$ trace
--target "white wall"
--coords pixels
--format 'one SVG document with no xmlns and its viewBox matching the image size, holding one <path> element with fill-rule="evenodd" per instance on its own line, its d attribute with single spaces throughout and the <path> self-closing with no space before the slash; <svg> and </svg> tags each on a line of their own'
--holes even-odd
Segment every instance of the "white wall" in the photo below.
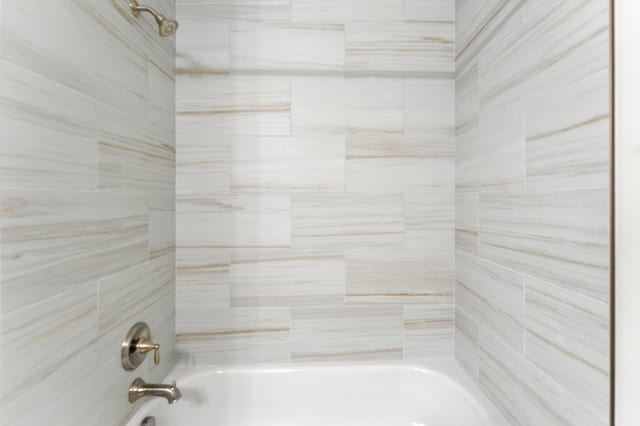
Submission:
<svg viewBox="0 0 640 426">
<path fill-rule="evenodd" d="M 616 94 L 616 138 L 615 142 L 616 176 L 616 378 L 616 425 L 621 426 L 635 426 L 640 424 L 640 109 L 639 105 L 640 95 L 640 3 L 635 0 L 616 0 L 615 31 L 616 70 L 615 74 Z"/>
</svg>

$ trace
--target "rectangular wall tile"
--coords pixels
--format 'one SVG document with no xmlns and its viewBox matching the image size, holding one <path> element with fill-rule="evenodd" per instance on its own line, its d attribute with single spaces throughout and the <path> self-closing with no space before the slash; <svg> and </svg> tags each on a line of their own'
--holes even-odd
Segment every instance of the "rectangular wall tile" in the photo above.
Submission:
<svg viewBox="0 0 640 426">
<path fill-rule="evenodd" d="M 231 257 L 229 249 L 220 249 L 205 247 L 177 247 L 176 252 L 176 311 L 195 309 L 222 309 L 231 307 L 230 296 L 230 269 Z"/>
<path fill-rule="evenodd" d="M 339 22 L 337 23 L 356 21 L 397 21 L 404 19 L 404 4 L 403 0 L 371 0 L 364 3 L 357 0 L 291 0 L 292 21 L 297 22 Z"/>
<path fill-rule="evenodd" d="M 479 255 L 535 277 L 557 283 L 570 290 L 604 301 L 609 300 L 609 221 L 609 190 L 592 189 L 588 190 L 541 192 L 527 192 L 480 194 L 480 234 Z"/>
<path fill-rule="evenodd" d="M 179 74 L 194 73 L 224 73 L 229 71 L 230 65 L 230 23 L 221 20 L 216 16 L 202 13 L 203 5 L 178 5 L 176 18 L 180 24 L 180 30 L 176 35 L 176 49 L 175 66 Z"/>
<path fill-rule="evenodd" d="M 177 197 L 177 235 L 178 245 L 185 246 L 205 246 L 222 248 L 243 247 L 247 248 L 268 247 L 289 247 L 291 243 L 290 197 L 285 195 L 263 195 L 257 196 L 213 194 L 209 195 Z"/>
<path fill-rule="evenodd" d="M 98 136 L 98 180 L 100 189 L 127 191 L 172 191 L 175 186 L 175 154 L 174 139 L 172 135 L 147 124 L 141 124 L 140 121 L 117 109 L 103 105 L 100 111 L 100 128 Z"/>
<path fill-rule="evenodd" d="M 230 310 L 206 309 L 192 309 L 178 312 L 177 323 L 177 332 L 178 346 L 183 360 L 203 364 L 273 362 L 288 362 L 291 356 L 289 336 L 290 326 L 289 308 L 265 308 L 263 309 L 234 309 Z"/>
<path fill-rule="evenodd" d="M 463 311 L 483 328 L 489 330 L 504 341 L 517 352 L 524 354 L 524 277 L 520 274 L 482 260 L 474 256 L 459 253 L 456 257 L 456 303 Z"/>
<path fill-rule="evenodd" d="M 2 187 L 68 189 L 92 189 L 96 187 L 96 167 L 98 108 L 95 102 L 75 91 L 67 88 L 5 61 L 0 61 L 0 77 L 3 83 L 0 89 L 0 113 L 2 117 L 2 125 L 0 129 L 0 179 Z"/>
<path fill-rule="evenodd" d="M 480 102 L 485 108 L 515 107 L 544 99 L 551 93 L 568 86 L 609 67 L 609 16 L 608 12 L 609 2 L 605 0 L 582 2 L 578 0 L 571 0 L 546 5 L 529 14 L 526 20 L 514 29 L 508 37 L 497 37 L 487 43 L 479 57 L 479 71 Z"/>
<path fill-rule="evenodd" d="M 74 2 L 61 7 L 56 4 L 32 0 L 5 0 L 3 4 L 1 49 L 0 56 L 4 59 L 36 72 L 112 106 L 117 107 L 139 117 L 146 115 L 147 79 L 147 59 L 137 45 L 119 37 L 89 2 Z M 25 31 L 31 27 L 34 31 Z"/>
<path fill-rule="evenodd" d="M 609 183 L 609 164 L 610 134 L 609 71 L 603 71 L 562 91 L 558 92 L 531 106 L 527 111 L 527 189 L 547 189 L 589 187 L 607 187 Z"/>
<path fill-rule="evenodd" d="M 337 195 L 295 195 L 292 200 L 292 234 L 293 246 L 297 248 L 357 248 L 378 247 L 403 248 L 403 234 L 404 230 L 402 196 L 390 195 L 371 196 L 367 195 Z"/>
<path fill-rule="evenodd" d="M 381 360 L 390 359 L 401 359 L 403 355 L 403 316 L 401 307 L 324 307 L 322 308 L 293 309 L 291 334 L 292 356 L 294 361 L 308 361 L 375 359 Z"/>
<path fill-rule="evenodd" d="M 318 136 L 316 137 L 234 137 L 231 143 L 231 189 L 235 192 L 287 192 L 310 191 L 342 191 L 344 187 L 345 161 L 345 142 L 342 136 Z"/>
<path fill-rule="evenodd" d="M 431 304 L 429 305 L 412 305 L 403 307 L 404 329 L 404 359 L 424 360 L 429 358 L 450 357 L 453 352 L 454 340 L 454 304 Z"/>
<path fill-rule="evenodd" d="M 0 408 L 3 414 L 2 424 L 6 421 L 17 425 L 22 422 L 19 410 L 27 397 L 32 402 L 35 397 L 43 409 L 53 405 L 57 399 L 58 390 L 66 386 L 72 386 L 80 382 L 84 376 L 90 374 L 94 367 L 97 354 L 95 346 L 97 309 L 96 282 L 90 282 L 77 288 L 17 312 L 8 314 L 3 310 L 0 326 L 0 353 L 2 360 L 0 367 L 3 376 L 2 401 Z"/>
<path fill-rule="evenodd" d="M 214 18 L 228 21 L 235 20 L 265 21 L 270 22 L 289 21 L 290 17 L 290 0 L 208 0 L 204 1 L 179 1 L 176 8 L 178 12 L 179 16 L 192 16 L 204 19 L 210 19 Z"/>
<path fill-rule="evenodd" d="M 452 189 L 447 191 L 410 193 L 404 195 L 405 249 L 426 254 L 433 253 L 446 253 L 446 263 L 453 271 L 454 243 L 454 218 L 455 204 L 454 195 Z"/>
<path fill-rule="evenodd" d="M 216 135 L 229 134 L 254 135 L 288 135 L 290 131 L 290 83 L 288 78 L 252 76 L 222 76 L 203 74 L 179 76 L 177 83 L 180 95 L 177 101 L 177 114 L 183 125 L 190 126 L 196 124 L 205 123 Z"/>
<path fill-rule="evenodd" d="M 326 78 L 308 78 L 292 80 L 291 109 L 292 130 L 294 134 L 377 133 L 401 133 L 403 129 L 403 81 L 393 79 L 350 79 Z"/>
<path fill-rule="evenodd" d="M 454 40 L 454 27 L 453 22 L 366 22 L 350 23 L 345 26 L 345 55 L 346 69 L 350 71 L 381 72 L 426 73 L 453 72 Z"/>
<path fill-rule="evenodd" d="M 174 253 L 176 237 L 175 198 L 174 194 L 150 193 L 147 198 L 149 213 L 149 257 L 152 259 L 169 254 Z"/>
<path fill-rule="evenodd" d="M 479 369 L 478 338 L 478 325 L 475 320 L 466 315 L 458 305 L 456 300 L 455 317 L 455 357 L 461 366 L 471 377 L 476 383 L 478 380 Z"/>
<path fill-rule="evenodd" d="M 448 267 L 446 259 L 447 253 L 439 256 L 434 254 L 426 255 L 399 250 L 347 250 L 346 261 L 347 304 L 393 304 L 397 305 L 418 304 L 436 304 L 451 303 L 453 299 L 453 278 L 452 269 Z"/>
<path fill-rule="evenodd" d="M 404 126 L 405 134 L 412 135 L 418 134 L 437 135 L 449 138 L 451 145 L 455 146 L 453 138 L 455 127 L 455 82 L 451 79 L 411 79 L 405 81 L 405 105 Z"/>
<path fill-rule="evenodd" d="M 526 353 L 529 360 L 557 381 L 564 384 L 581 400 L 602 418 L 607 418 L 609 403 L 609 312 L 609 305 L 563 289 L 558 286 L 527 277 L 526 308 L 527 340 Z"/>
<path fill-rule="evenodd" d="M 345 299 L 345 264 L 343 255 L 328 252 L 272 249 L 233 252 L 230 270 L 231 302 L 232 307 L 288 307 L 342 305 Z"/>
<path fill-rule="evenodd" d="M 479 193 L 456 193 L 455 214 L 456 218 L 455 229 L 455 242 L 456 250 L 460 250 L 472 254 L 477 254 L 478 240 L 478 225 L 479 219 L 478 215 L 479 203 Z"/>
<path fill-rule="evenodd" d="M 201 117 L 179 116 L 177 118 L 177 137 L 179 143 L 176 149 L 176 193 L 182 195 L 204 193 L 223 193 L 230 192 L 230 146 L 232 137 L 228 135 L 221 135 L 217 133 L 217 124 L 215 120 L 208 120 L 206 116 Z"/>
<path fill-rule="evenodd" d="M 454 161 L 450 143 L 447 139 L 423 137 L 387 136 L 368 135 L 366 136 L 350 136 L 347 141 L 346 186 L 347 192 L 366 193 L 399 193 L 446 190 L 454 185 Z"/>
<path fill-rule="evenodd" d="M 409 21 L 444 22 L 455 23 L 455 16 L 456 2 L 449 0 L 405 0 L 405 20 Z"/>
<path fill-rule="evenodd" d="M 164 71 L 151 61 L 148 66 L 148 106 L 147 104 L 148 117 L 150 124 L 156 128 L 161 129 L 173 135 L 176 129 L 175 124 L 175 107 L 176 103 L 175 88 L 175 78 L 173 69 L 168 73 Z M 172 138 L 169 140 L 173 141 L 176 139 Z"/>
<path fill-rule="evenodd" d="M 0 215 L 0 244 L 2 248 L 2 312 L 7 313 L 47 299 L 75 287 L 148 259 L 148 235 L 149 219 L 146 201 L 137 196 L 112 193 L 29 191 L 3 191 L 0 198 L 3 209 Z"/>
<path fill-rule="evenodd" d="M 605 419 L 597 417 L 569 393 L 534 366 L 521 358 L 499 340 L 487 333 L 480 333 L 480 387 L 496 405 L 510 422 L 514 424 L 525 424 L 538 425 L 549 424 L 584 425 L 596 425 L 603 426 L 608 423 Z"/>
<path fill-rule="evenodd" d="M 458 191 L 474 191 L 483 190 L 487 191 L 509 189 L 520 189 L 524 186 L 525 160 L 525 118 L 524 111 L 514 110 L 488 113 L 481 115 L 478 127 L 462 134 L 458 134 L 456 141 L 456 187 Z"/>
<path fill-rule="evenodd" d="M 345 58 L 345 38 L 343 25 L 293 24 L 235 21 L 231 27 L 230 51 L 231 55 L 231 67 L 235 70 L 269 70 L 281 72 L 285 70 L 332 70 L 339 71 L 344 68 Z"/>
<path fill-rule="evenodd" d="M 456 98 L 455 109 L 456 130 L 459 134 L 478 127 L 479 113 L 480 111 L 479 106 L 478 83 L 478 70 L 476 65 L 471 68 L 457 77 L 455 89 L 456 93 L 455 98 Z"/>
</svg>

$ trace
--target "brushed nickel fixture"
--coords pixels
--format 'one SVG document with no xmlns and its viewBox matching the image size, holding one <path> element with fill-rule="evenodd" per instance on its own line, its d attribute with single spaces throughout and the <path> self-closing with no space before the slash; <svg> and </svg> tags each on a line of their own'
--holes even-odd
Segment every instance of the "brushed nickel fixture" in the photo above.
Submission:
<svg viewBox="0 0 640 426">
<path fill-rule="evenodd" d="M 151 334 L 149 326 L 143 322 L 138 322 L 130 329 L 122 344 L 121 359 L 123 367 L 127 372 L 135 369 L 145 360 L 147 352 L 154 351 L 154 362 L 157 366 L 160 362 L 160 345 L 155 343 L 151 339 Z"/>
<path fill-rule="evenodd" d="M 154 18 L 159 28 L 159 35 L 163 37 L 167 37 L 175 34 L 177 30 L 178 26 L 178 22 L 174 20 L 169 19 L 155 10 L 155 9 L 149 6 L 144 5 L 140 5 L 137 0 L 127 0 L 134 16 L 138 17 L 141 12 L 146 12 L 151 14 Z"/>
<path fill-rule="evenodd" d="M 139 399 L 146 396 L 154 396 L 166 398 L 168 402 L 171 405 L 182 397 L 181 391 L 177 388 L 175 380 L 171 385 L 155 384 L 147 384 L 140 378 L 136 378 L 132 383 L 129 389 L 128 398 L 129 402 L 133 403 Z"/>
</svg>

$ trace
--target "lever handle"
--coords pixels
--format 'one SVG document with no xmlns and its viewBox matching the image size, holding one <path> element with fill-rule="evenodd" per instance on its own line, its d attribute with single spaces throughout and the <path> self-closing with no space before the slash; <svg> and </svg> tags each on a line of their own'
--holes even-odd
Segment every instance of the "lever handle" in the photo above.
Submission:
<svg viewBox="0 0 640 426">
<path fill-rule="evenodd" d="M 149 352 L 153 350 L 154 352 L 154 364 L 157 365 L 160 363 L 160 345 L 154 343 L 148 339 L 141 339 L 136 345 L 136 351 L 143 354 Z"/>
</svg>

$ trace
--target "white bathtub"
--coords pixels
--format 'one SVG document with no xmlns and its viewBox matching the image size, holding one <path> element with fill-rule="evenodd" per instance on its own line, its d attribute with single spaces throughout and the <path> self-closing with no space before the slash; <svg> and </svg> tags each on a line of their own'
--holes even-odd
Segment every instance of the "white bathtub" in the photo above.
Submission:
<svg viewBox="0 0 640 426">
<path fill-rule="evenodd" d="M 166 381 L 175 379 L 183 395 L 181 400 L 171 406 L 161 399 L 149 399 L 127 425 L 138 426 L 146 416 L 155 416 L 157 426 L 346 426 L 498 426 L 507 424 L 498 412 L 479 391 L 453 360 L 439 360 L 422 365 L 392 364 L 327 366 L 301 366 L 269 368 L 216 369 L 212 367 L 177 366 Z"/>
</svg>

